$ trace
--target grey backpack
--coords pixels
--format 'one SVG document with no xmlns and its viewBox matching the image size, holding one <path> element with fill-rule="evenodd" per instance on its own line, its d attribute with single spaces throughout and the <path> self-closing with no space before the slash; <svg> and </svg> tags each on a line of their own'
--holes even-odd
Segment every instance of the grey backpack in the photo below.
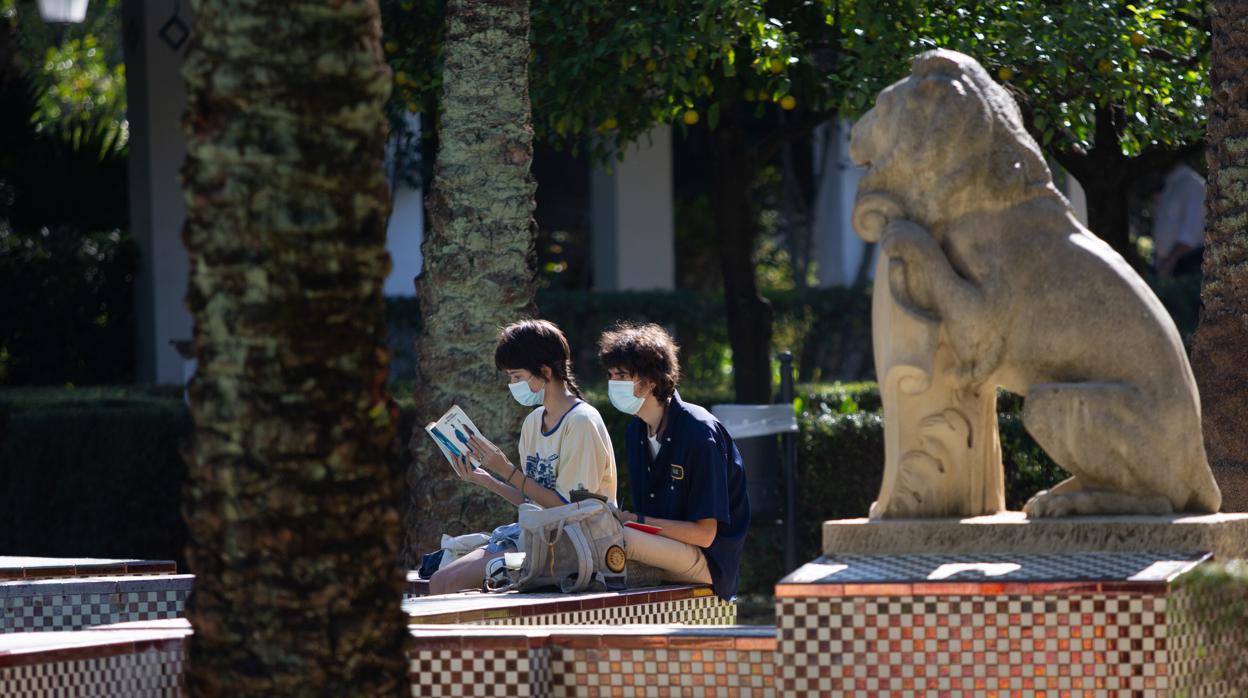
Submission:
<svg viewBox="0 0 1248 698">
<path fill-rule="evenodd" d="M 521 568 L 506 584 L 492 589 L 496 591 L 517 590 L 524 591 L 542 587 L 555 586 L 566 592 L 619 590 L 625 588 L 627 559 L 625 553 L 622 526 L 605 503 L 594 499 L 585 500 L 547 509 L 521 507 L 519 515 L 520 547 L 526 556 Z"/>
</svg>

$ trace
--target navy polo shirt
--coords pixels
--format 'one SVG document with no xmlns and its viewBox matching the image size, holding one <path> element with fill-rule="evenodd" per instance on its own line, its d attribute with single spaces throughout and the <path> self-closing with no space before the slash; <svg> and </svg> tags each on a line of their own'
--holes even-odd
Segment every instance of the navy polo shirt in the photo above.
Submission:
<svg viewBox="0 0 1248 698">
<path fill-rule="evenodd" d="M 733 440 L 720 422 L 702 407 L 681 401 L 677 392 L 668 405 L 667 423 L 657 456 L 651 457 L 645 422 L 635 417 L 629 424 L 626 434 L 626 453 L 635 511 L 646 516 L 685 521 L 717 519 L 717 534 L 711 545 L 702 549 L 706 557 L 715 593 L 728 600 L 736 595 L 739 581 L 739 565 L 750 515 L 743 462 Z"/>
</svg>

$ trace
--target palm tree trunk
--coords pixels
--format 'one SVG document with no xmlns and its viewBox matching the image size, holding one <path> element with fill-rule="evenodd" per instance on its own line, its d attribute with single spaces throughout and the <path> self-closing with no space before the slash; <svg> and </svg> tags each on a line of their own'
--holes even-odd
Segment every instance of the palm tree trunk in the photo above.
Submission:
<svg viewBox="0 0 1248 698">
<path fill-rule="evenodd" d="M 1193 341 L 1193 367 L 1201 390 L 1204 435 L 1211 465 L 1223 494 L 1223 511 L 1248 511 L 1248 362 L 1243 361 L 1248 349 L 1248 129 L 1248 5 L 1237 1 L 1214 2 L 1211 93 L 1209 108 L 1208 147 L 1207 225 L 1202 294 L 1204 312 Z"/>
<path fill-rule="evenodd" d="M 196 28 L 183 68 L 188 91 L 186 124 L 188 155 L 183 174 L 188 219 L 183 234 L 192 272 L 186 301 L 194 317 L 194 346 L 199 370 L 189 390 L 195 426 L 185 510 L 192 538 L 187 557 L 197 580 L 187 613 L 194 628 L 186 683 L 192 696 L 291 695 L 398 695 L 407 691 L 404 656 L 405 622 L 399 606 L 404 578 L 395 564 L 400 533 L 397 416 L 386 388 L 382 284 L 391 264 L 384 246 L 389 198 L 382 166 L 390 76 L 382 58 L 380 16 L 375 2 L 291 4 L 259 0 L 195 3 Z"/>
<path fill-rule="evenodd" d="M 418 373 L 414 398 L 418 420 L 434 421 L 453 404 L 459 404 L 486 435 L 515 458 L 515 444 L 524 411 L 513 402 L 492 360 L 498 328 L 534 311 L 535 273 L 534 182 L 530 174 L 533 133 L 528 92 L 528 0 L 451 0 L 447 9 L 440 139 L 432 191 L 427 203 L 430 225 L 421 247 L 425 265 L 417 282 L 424 328 L 416 344 Z M 413 565 L 421 553 L 435 549 L 442 532 L 457 534 L 489 529 L 514 518 L 515 508 L 489 492 L 461 483 L 422 428 L 416 428 L 411 438 L 412 461 L 408 473 L 410 500 L 406 523 L 405 561 Z"/>
</svg>

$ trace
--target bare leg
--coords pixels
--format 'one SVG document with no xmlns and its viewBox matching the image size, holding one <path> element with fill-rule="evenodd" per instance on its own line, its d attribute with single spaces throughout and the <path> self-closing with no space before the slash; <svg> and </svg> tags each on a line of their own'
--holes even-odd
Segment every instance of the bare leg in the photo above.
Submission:
<svg viewBox="0 0 1248 698">
<path fill-rule="evenodd" d="M 430 595 L 453 593 L 464 590 L 479 590 L 483 587 L 486 565 L 490 560 L 502 556 L 503 552 L 487 553 L 483 548 L 474 550 L 434 573 L 430 580 Z"/>
</svg>

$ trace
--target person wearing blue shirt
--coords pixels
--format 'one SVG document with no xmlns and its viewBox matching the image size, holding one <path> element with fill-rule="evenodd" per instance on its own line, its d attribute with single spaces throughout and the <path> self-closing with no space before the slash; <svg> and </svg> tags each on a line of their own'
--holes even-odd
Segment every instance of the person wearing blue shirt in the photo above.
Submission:
<svg viewBox="0 0 1248 698">
<path fill-rule="evenodd" d="M 619 511 L 621 520 L 660 528 L 655 534 L 625 526 L 625 547 L 628 558 L 661 569 L 664 581 L 682 583 L 711 583 L 717 596 L 729 600 L 737 594 L 740 560 L 751 515 L 742 459 L 726 428 L 704 408 L 683 401 L 676 389 L 679 381 L 678 347 L 667 332 L 656 324 L 620 324 L 600 337 L 599 356 L 609 375 L 609 397 L 614 407 L 634 416 L 627 428 L 625 442 L 634 511 Z"/>
</svg>

